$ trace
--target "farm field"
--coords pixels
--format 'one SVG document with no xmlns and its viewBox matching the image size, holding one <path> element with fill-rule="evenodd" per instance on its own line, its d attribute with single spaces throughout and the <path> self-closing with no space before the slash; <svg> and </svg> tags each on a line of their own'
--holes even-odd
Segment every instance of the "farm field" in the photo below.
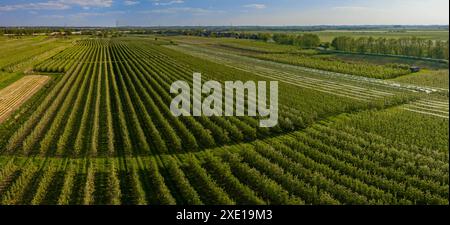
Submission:
<svg viewBox="0 0 450 225">
<path fill-rule="evenodd" d="M 47 83 L 50 78 L 45 76 L 28 75 L 15 82 L 11 85 L 4 89 L 0 90 L 0 123 L 4 121 L 10 114 L 18 108 L 26 101 L 38 91 L 41 87 Z"/>
<path fill-rule="evenodd" d="M 73 39 L 64 39 L 52 38 L 44 36 L 39 36 L 37 37 L 25 37 L 17 39 L 13 38 L 0 41 L 0 70 L 8 72 L 22 72 L 28 70 L 35 63 L 44 60 L 57 53 L 64 50 L 68 46 L 69 46 Z"/>
<path fill-rule="evenodd" d="M 280 45 L 275 43 L 271 43 L 260 41 L 248 40 L 244 39 L 222 38 L 211 38 L 192 36 L 175 36 L 173 37 L 157 37 L 157 40 L 162 40 L 166 41 L 170 43 L 171 40 L 175 42 L 180 42 L 189 44 L 213 45 L 217 46 L 233 48 L 236 50 L 246 50 L 251 52 L 268 53 L 274 53 L 297 52 L 301 50 L 293 46 L 285 45 Z"/>
<path fill-rule="evenodd" d="M 0 72 L 0 89 L 2 89 L 6 87 L 19 79 L 24 75 L 21 73 L 14 73 Z"/>
<path fill-rule="evenodd" d="M 15 82 L 27 74 L 33 74 L 32 70 L 34 65 L 41 62 L 62 51 L 66 48 L 69 47 L 76 38 L 68 38 L 64 39 L 41 36 L 33 37 L 26 36 L 24 37 L 15 37 L 11 38 L 1 37 L 0 42 L 0 90 Z"/>
<path fill-rule="evenodd" d="M 448 90 L 449 86 L 449 70 L 447 69 L 441 69 L 437 70 L 424 70 L 420 72 L 415 74 L 397 77 L 398 78 L 392 79 L 400 82 L 408 83 L 412 84 L 421 85 L 446 89 Z"/>
<path fill-rule="evenodd" d="M 399 69 L 388 70 L 383 65 L 356 63 L 358 70 L 322 60 L 319 67 L 305 61 L 314 59 L 316 52 L 295 49 L 291 46 L 244 40 L 226 39 L 221 43 L 216 39 L 188 37 L 130 36 L 110 38 L 85 38 L 76 40 L 31 63 L 27 58 L 18 57 L 14 65 L 27 65 L 25 69 L 52 77 L 47 85 L 0 125 L 0 204 L 10 205 L 23 204 L 65 205 L 69 204 L 184 205 L 246 205 L 375 204 L 427 204 L 448 205 L 449 186 L 448 111 L 448 87 L 442 83 L 448 78 L 448 70 L 397 74 Z M 192 82 L 192 72 L 201 72 L 205 80 L 279 81 L 279 124 L 271 129 L 258 127 L 259 117 L 173 117 L 170 112 L 170 85 L 177 80 Z M 19 90 L 14 82 L 0 91 L 13 96 L 10 89 Z M 293 57 L 301 63 L 291 63 L 280 56 Z M 2 40 L 0 46 L 14 46 L 11 40 Z M 18 81 L 24 83 L 24 79 L 43 78 L 26 75 Z M 373 73 L 375 66 L 381 70 Z"/>
<path fill-rule="evenodd" d="M 335 57 L 342 60 L 349 62 L 362 62 L 380 65 L 387 65 L 395 63 L 396 64 L 404 64 L 417 66 L 421 68 L 425 68 L 434 70 L 445 69 L 449 68 L 447 63 L 425 60 L 412 59 L 404 57 L 384 56 L 371 55 L 340 53 L 330 53 L 323 56 Z"/>
<path fill-rule="evenodd" d="M 349 74 L 366 77 L 388 79 L 411 74 L 410 66 L 417 66 L 421 68 L 435 70 L 446 69 L 449 63 L 422 59 L 416 59 L 400 56 L 391 56 L 371 55 L 352 53 L 340 53 L 333 51 L 328 51 L 312 49 L 299 49 L 298 47 L 290 45 L 283 45 L 254 40 L 223 38 L 210 38 L 186 36 L 179 36 L 177 37 L 163 38 L 164 41 L 189 45 L 203 46 L 215 49 L 222 52 L 229 52 L 244 56 L 248 56 L 259 59 L 267 60 L 329 71 Z"/>
<path fill-rule="evenodd" d="M 381 37 L 386 38 L 396 38 L 411 37 L 415 37 L 424 39 L 429 40 L 439 40 L 444 41 L 449 39 L 448 30 L 417 30 L 395 31 L 384 30 L 362 31 L 330 30 L 324 30 L 326 31 L 311 32 L 316 34 L 320 37 L 322 41 L 331 42 L 335 37 L 342 36 L 348 36 L 357 38 L 362 37 L 372 37 L 377 38 Z"/>
<path fill-rule="evenodd" d="M 374 29 L 367 28 L 363 29 L 349 30 L 344 29 L 338 30 L 331 30 L 309 31 L 244 31 L 250 33 L 272 33 L 301 34 L 305 34 L 305 33 L 318 35 L 322 42 L 331 42 L 334 38 L 342 36 L 346 36 L 356 38 L 364 37 L 383 38 L 394 38 L 394 39 L 414 37 L 423 39 L 428 40 L 437 40 L 444 41 L 449 40 L 448 31 L 447 29 L 406 29 L 402 30 L 396 29 L 382 29 L 378 28 Z"/>
</svg>

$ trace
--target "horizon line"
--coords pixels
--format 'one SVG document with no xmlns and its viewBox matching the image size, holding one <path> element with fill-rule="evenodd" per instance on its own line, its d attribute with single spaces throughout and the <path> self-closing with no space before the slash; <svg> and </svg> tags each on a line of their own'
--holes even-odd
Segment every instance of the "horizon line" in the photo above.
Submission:
<svg viewBox="0 0 450 225">
<path fill-rule="evenodd" d="M 87 26 L 65 25 L 59 25 L 55 26 L 49 25 L 0 25 L 1 28 L 25 28 L 48 27 L 52 27 L 81 28 L 151 28 L 172 27 L 275 27 L 273 28 L 282 27 L 341 27 L 393 27 L 397 26 L 404 27 L 431 27 L 442 26 L 440 27 L 450 26 L 450 24 L 406 24 L 376 24 L 354 25 L 349 24 L 343 25 L 320 24 L 322 25 L 154 25 L 144 26 L 136 25 L 114 26 Z"/>
</svg>

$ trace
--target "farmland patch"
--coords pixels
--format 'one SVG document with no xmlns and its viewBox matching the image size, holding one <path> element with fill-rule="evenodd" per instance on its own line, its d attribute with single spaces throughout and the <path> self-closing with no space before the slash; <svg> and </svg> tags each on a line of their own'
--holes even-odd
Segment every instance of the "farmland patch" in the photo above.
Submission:
<svg viewBox="0 0 450 225">
<path fill-rule="evenodd" d="M 18 108 L 44 85 L 45 85 L 51 77 L 34 75 L 30 75 L 24 77 L 5 88 L 0 91 L 0 123 L 7 119 L 8 116 Z"/>
</svg>

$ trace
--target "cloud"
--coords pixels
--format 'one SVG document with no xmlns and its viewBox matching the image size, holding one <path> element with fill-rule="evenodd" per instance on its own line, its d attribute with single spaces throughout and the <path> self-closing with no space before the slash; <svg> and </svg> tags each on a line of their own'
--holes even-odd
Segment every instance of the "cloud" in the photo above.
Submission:
<svg viewBox="0 0 450 225">
<path fill-rule="evenodd" d="M 20 4 L 8 5 L 0 6 L 0 11 L 6 11 L 25 10 L 61 10 L 70 8 L 71 7 L 59 1 L 47 1 L 49 2 L 31 3 Z"/>
<path fill-rule="evenodd" d="M 249 4 L 247 5 L 242 6 L 246 8 L 259 9 L 264 9 L 268 7 L 264 4 Z"/>
<path fill-rule="evenodd" d="M 131 0 L 125 0 L 124 3 L 124 5 L 129 6 L 140 4 L 140 2 L 139 1 Z"/>
<path fill-rule="evenodd" d="M 113 5 L 113 0 L 51 0 L 51 1 L 32 3 L 16 4 L 6 5 L 0 6 L 0 11 L 5 11 L 28 10 L 63 10 L 68 9 L 75 5 L 82 7 L 87 10 L 90 7 L 109 7 Z"/>
<path fill-rule="evenodd" d="M 89 17 L 99 17 L 115 15 L 121 15 L 127 13 L 124 11 L 111 11 L 107 12 L 82 12 L 69 15 L 70 19 L 71 18 L 79 19 Z"/>
<path fill-rule="evenodd" d="M 214 10 L 201 8 L 181 7 L 171 7 L 173 8 L 157 9 L 149 10 L 145 11 L 141 11 L 140 13 L 151 14 L 179 14 L 184 13 L 182 14 L 200 15 L 204 15 L 216 13 L 222 13 L 225 11 L 219 10 Z"/>
<path fill-rule="evenodd" d="M 70 5 L 75 5 L 87 7 L 89 6 L 96 7 L 111 7 L 113 3 L 113 0 L 58 0 L 61 2 Z"/>
<path fill-rule="evenodd" d="M 162 2 L 159 0 L 154 0 L 154 5 L 159 6 L 167 6 L 175 4 L 182 4 L 185 2 L 182 0 L 178 0 L 166 1 Z"/>
<path fill-rule="evenodd" d="M 297 6 L 292 6 L 288 9 L 286 8 L 276 9 L 268 16 L 261 11 L 237 15 L 227 20 L 236 25 L 283 25 L 287 26 L 304 25 L 395 25 L 399 24 L 403 25 L 428 25 L 439 24 L 448 25 L 448 8 L 449 0 L 408 0 L 408 4 L 405 4 L 405 0 L 379 0 L 377 1 L 366 1 L 353 4 L 340 4 L 337 0 L 334 6 L 326 7 L 316 7 L 308 8 Z"/>
</svg>

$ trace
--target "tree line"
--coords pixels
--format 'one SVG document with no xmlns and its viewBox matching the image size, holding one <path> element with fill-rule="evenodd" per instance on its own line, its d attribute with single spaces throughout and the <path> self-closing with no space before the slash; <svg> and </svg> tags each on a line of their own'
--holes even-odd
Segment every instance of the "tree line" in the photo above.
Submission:
<svg viewBox="0 0 450 225">
<path fill-rule="evenodd" d="M 320 44 L 320 38 L 315 34 L 304 33 L 306 34 L 298 35 L 278 34 L 273 34 L 273 39 L 276 43 L 288 45 L 292 45 L 297 46 L 303 48 L 311 48 L 318 47 Z"/>
<path fill-rule="evenodd" d="M 341 36 L 334 39 L 331 44 L 336 50 L 343 51 L 363 53 L 398 55 L 439 59 L 449 59 L 449 42 L 447 41 L 428 40 L 415 37 L 408 37 L 396 39 L 366 37 L 354 38 L 346 36 Z"/>
</svg>

